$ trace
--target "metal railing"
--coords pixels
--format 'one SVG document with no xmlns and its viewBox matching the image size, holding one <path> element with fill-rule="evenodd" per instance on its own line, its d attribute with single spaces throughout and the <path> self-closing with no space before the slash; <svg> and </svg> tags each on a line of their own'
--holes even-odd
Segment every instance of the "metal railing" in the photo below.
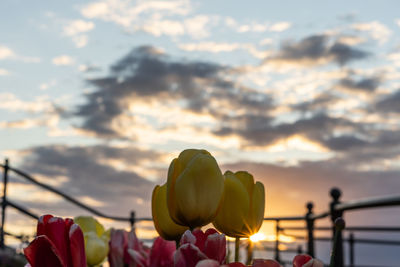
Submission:
<svg viewBox="0 0 400 267">
<path fill-rule="evenodd" d="M 335 233 L 335 228 L 333 222 L 338 218 L 343 216 L 345 211 L 357 210 L 371 208 L 396 206 L 400 206 L 400 195 L 379 197 L 345 202 L 340 202 L 341 192 L 338 188 L 333 188 L 330 192 L 331 200 L 328 211 L 317 214 L 313 214 L 313 203 L 309 202 L 306 206 L 307 210 L 306 214 L 301 216 L 273 217 L 266 217 L 263 221 L 275 222 L 275 243 L 273 247 L 267 247 L 274 250 L 276 260 L 283 263 L 288 262 L 281 259 L 281 253 L 285 252 L 296 253 L 303 253 L 302 245 L 295 249 L 289 249 L 281 250 L 279 236 L 283 234 L 293 237 L 298 241 L 306 241 L 306 247 L 305 252 L 315 258 L 315 241 L 326 241 L 331 242 Z M 34 184 L 63 198 L 67 201 L 98 217 L 109 219 L 116 221 L 126 221 L 133 228 L 136 222 L 143 221 L 152 221 L 152 218 L 145 217 L 139 218 L 135 218 L 135 212 L 131 211 L 128 217 L 113 216 L 106 214 L 85 204 L 53 187 L 38 181 L 30 175 L 20 170 L 10 166 L 7 158 L 4 163 L 0 165 L 3 170 L 3 193 L 1 206 L 0 249 L 5 247 L 4 235 L 12 235 L 5 231 L 6 208 L 9 206 L 34 219 L 39 219 L 38 215 L 22 206 L 10 201 L 7 197 L 7 187 L 9 180 L 9 172 L 12 172 L 22 178 Z M 344 267 L 343 252 L 343 241 L 349 242 L 349 262 L 351 267 L 355 266 L 354 247 L 355 243 L 361 243 L 385 245 L 400 245 L 400 241 L 394 240 L 385 240 L 354 238 L 354 232 L 358 231 L 379 232 L 400 232 L 400 227 L 396 226 L 391 227 L 373 226 L 359 226 L 355 227 L 346 227 L 344 231 L 350 231 L 349 238 L 343 239 L 341 232 L 339 235 L 335 253 L 335 266 L 340 267 Z M 315 227 L 315 221 L 330 217 L 333 226 L 331 227 Z M 299 222 L 305 222 L 306 227 L 283 227 L 279 224 L 286 221 Z M 313 233 L 316 231 L 332 231 L 332 237 L 320 237 L 316 238 Z M 295 231 L 307 231 L 307 236 L 286 234 L 286 230 Z"/>
</svg>

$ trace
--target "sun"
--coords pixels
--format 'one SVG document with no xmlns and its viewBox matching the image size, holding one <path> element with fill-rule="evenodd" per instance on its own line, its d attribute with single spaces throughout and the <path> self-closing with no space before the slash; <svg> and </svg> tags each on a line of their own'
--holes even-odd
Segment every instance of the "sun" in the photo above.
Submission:
<svg viewBox="0 0 400 267">
<path fill-rule="evenodd" d="M 260 232 L 255 234 L 251 236 L 250 235 L 250 240 L 253 242 L 258 242 L 266 239 L 266 235 Z"/>
</svg>

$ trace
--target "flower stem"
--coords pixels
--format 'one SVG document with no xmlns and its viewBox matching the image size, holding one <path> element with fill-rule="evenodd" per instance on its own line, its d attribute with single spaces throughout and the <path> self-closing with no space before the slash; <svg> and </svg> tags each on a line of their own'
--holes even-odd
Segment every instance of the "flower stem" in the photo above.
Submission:
<svg viewBox="0 0 400 267">
<path fill-rule="evenodd" d="M 248 240 L 247 255 L 247 260 L 246 264 L 249 265 L 251 264 L 253 257 L 253 252 L 254 244 L 249 238 Z"/>
<path fill-rule="evenodd" d="M 238 262 L 239 260 L 239 250 L 240 238 L 238 237 L 236 237 L 235 242 L 235 262 Z"/>
</svg>

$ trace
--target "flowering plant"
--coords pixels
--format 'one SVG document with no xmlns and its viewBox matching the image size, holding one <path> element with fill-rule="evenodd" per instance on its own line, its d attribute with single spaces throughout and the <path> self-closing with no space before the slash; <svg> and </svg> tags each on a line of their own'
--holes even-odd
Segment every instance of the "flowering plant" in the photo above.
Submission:
<svg viewBox="0 0 400 267">
<path fill-rule="evenodd" d="M 155 227 L 160 236 L 155 239 L 151 248 L 144 245 L 137 237 L 133 228 L 130 232 L 118 229 L 105 230 L 99 222 L 91 217 L 76 217 L 76 223 L 71 219 L 64 219 L 47 215 L 40 217 L 37 227 L 37 236 L 24 251 L 30 267 L 75 267 L 98 266 L 107 256 L 110 267 L 281 267 L 280 263 L 274 260 L 264 259 L 252 259 L 251 250 L 246 265 L 238 261 L 239 238 L 248 237 L 260 229 L 264 214 L 265 193 L 263 183 L 255 182 L 252 175 L 244 171 L 235 172 L 227 171 L 223 176 L 217 163 L 210 153 L 204 150 L 189 149 L 184 151 L 170 163 L 167 182 L 162 186 L 155 186 L 152 197 L 152 214 Z M 293 260 L 293 267 L 323 267 L 323 262 L 304 254 L 296 256 Z M 236 238 L 235 262 L 227 263 L 226 235 Z M 210 227 L 204 233 L 200 227 L 211 223 L 222 233 Z"/>
</svg>

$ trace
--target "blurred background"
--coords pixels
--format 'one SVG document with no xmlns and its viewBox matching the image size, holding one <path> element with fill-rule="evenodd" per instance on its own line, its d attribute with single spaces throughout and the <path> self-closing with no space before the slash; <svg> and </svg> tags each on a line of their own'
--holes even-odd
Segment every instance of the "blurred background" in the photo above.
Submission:
<svg viewBox="0 0 400 267">
<path fill-rule="evenodd" d="M 161 1 L 96 0 L 92 1 L 36 1 L 2 0 L 0 8 L 0 159 L 9 158 L 11 165 L 108 214 L 128 217 L 131 211 L 135 211 L 137 217 L 151 217 L 151 192 L 155 185 L 165 183 L 169 162 L 185 148 L 204 148 L 215 156 L 222 170 L 247 170 L 264 183 L 266 190 L 266 216 L 304 215 L 306 202 L 313 201 L 315 212 L 328 211 L 330 199 L 329 190 L 335 186 L 342 190 L 344 201 L 400 193 L 400 26 L 399 3 L 395 1 L 198 1 L 181 0 Z M 10 199 L 40 214 L 49 213 L 61 216 L 76 216 L 88 213 L 11 174 L 8 192 Z M 351 225 L 400 225 L 400 208 L 386 208 L 345 214 L 346 222 Z M 357 263 L 396 266 L 399 247 L 360 245 L 356 251 Z M 6 229 L 15 233 L 33 234 L 36 222 L 10 209 L 7 213 Z M 152 238 L 155 234 L 151 221 L 137 224 L 139 237 Z M 317 256 L 327 261 L 329 254 L 329 243 L 317 243 Z M 274 240 L 274 224 L 265 223 L 261 231 L 265 240 Z M 129 224 L 100 219 L 104 225 L 129 228 Z M 376 233 L 372 237 L 400 239 L 400 235 Z M 7 236 L 6 244 L 19 243 Z"/>
</svg>

